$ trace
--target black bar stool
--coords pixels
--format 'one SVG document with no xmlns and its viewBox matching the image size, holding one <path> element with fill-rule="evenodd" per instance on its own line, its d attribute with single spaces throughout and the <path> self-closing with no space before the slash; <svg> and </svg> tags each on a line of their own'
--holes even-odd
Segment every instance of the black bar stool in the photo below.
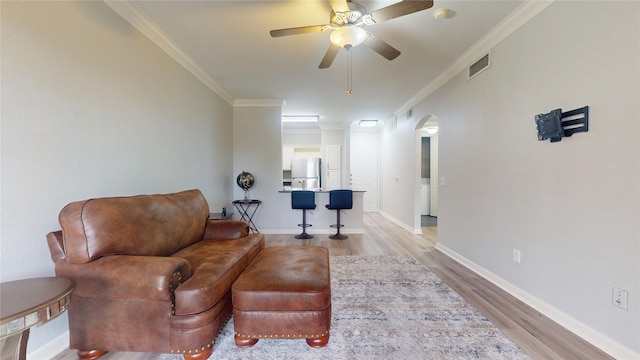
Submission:
<svg viewBox="0 0 640 360">
<path fill-rule="evenodd" d="M 330 226 L 337 228 L 337 234 L 329 236 L 329 238 L 339 240 L 343 240 L 349 237 L 340 233 L 340 230 L 344 225 L 341 224 L 340 217 L 341 210 L 346 209 L 352 209 L 353 203 L 353 195 L 352 190 L 332 190 L 329 192 L 330 198 L 330 202 L 326 206 L 327 209 L 332 210 L 337 210 L 337 224 Z"/>
<path fill-rule="evenodd" d="M 302 226 L 303 230 L 301 234 L 295 236 L 295 238 L 300 239 L 309 239 L 314 237 L 306 233 L 306 227 L 313 226 L 306 223 L 306 210 L 312 209 L 316 209 L 315 198 L 315 192 L 311 191 L 303 190 L 295 190 L 291 192 L 291 197 L 292 209 L 301 209 L 303 216 L 302 224 L 298 224 L 298 226 Z"/>
</svg>

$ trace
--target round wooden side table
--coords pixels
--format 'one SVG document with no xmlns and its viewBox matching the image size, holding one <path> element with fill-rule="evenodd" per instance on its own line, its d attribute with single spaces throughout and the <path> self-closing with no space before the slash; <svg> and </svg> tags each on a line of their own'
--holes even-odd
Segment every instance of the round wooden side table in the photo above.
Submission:
<svg viewBox="0 0 640 360">
<path fill-rule="evenodd" d="M 64 278 L 52 277 L 36 278 L 0 283 L 0 359 L 11 359 L 26 360 L 26 351 L 30 328 L 43 324 L 55 318 L 64 312 L 71 299 L 70 295 L 75 287 L 73 281 Z"/>
</svg>

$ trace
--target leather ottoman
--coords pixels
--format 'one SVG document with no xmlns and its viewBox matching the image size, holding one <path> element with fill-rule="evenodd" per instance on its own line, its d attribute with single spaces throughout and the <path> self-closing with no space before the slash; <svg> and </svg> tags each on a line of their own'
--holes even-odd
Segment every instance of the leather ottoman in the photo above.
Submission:
<svg viewBox="0 0 640 360">
<path fill-rule="evenodd" d="M 232 297 L 235 337 L 235 344 L 241 348 L 254 346 L 260 339 L 298 339 L 305 338 L 308 345 L 312 347 L 323 347 L 328 343 L 331 318 L 331 299 L 329 257 L 328 250 L 323 247 L 297 246 L 276 246 L 264 248 L 261 252 L 232 285 Z"/>
</svg>

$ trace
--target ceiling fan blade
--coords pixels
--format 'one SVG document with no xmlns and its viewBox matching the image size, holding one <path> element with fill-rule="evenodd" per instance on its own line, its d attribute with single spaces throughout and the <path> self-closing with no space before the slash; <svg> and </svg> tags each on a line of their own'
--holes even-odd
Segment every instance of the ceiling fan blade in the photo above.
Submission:
<svg viewBox="0 0 640 360">
<path fill-rule="evenodd" d="M 320 69 L 329 68 L 337 54 L 341 48 L 331 43 L 329 48 L 328 49 L 319 66 Z"/>
<path fill-rule="evenodd" d="M 373 11 L 370 13 L 372 20 L 378 23 L 409 14 L 430 8 L 433 6 L 433 0 L 405 0 L 395 4 Z"/>
<path fill-rule="evenodd" d="M 274 30 L 269 31 L 272 37 L 278 37 L 292 35 L 319 32 L 325 31 L 331 29 L 331 25 L 317 25 L 313 26 L 305 26 L 301 27 L 289 28 Z"/>
<path fill-rule="evenodd" d="M 364 40 L 363 44 L 367 46 L 387 59 L 392 60 L 399 56 L 401 52 L 382 40 L 378 38 L 373 35 L 369 34 L 369 36 Z"/>
<path fill-rule="evenodd" d="M 344 12 L 349 12 L 350 10 L 348 6 L 348 4 L 346 0 L 329 0 L 331 7 L 335 13 Z"/>
</svg>

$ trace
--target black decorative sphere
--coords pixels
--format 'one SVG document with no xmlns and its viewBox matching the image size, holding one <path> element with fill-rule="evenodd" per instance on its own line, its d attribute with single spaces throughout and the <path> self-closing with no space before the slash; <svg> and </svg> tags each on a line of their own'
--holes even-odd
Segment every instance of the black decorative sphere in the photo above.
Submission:
<svg viewBox="0 0 640 360">
<path fill-rule="evenodd" d="M 251 173 L 244 171 L 238 175 L 236 181 L 238 186 L 241 188 L 246 191 L 250 189 L 254 184 L 254 177 Z"/>
</svg>

